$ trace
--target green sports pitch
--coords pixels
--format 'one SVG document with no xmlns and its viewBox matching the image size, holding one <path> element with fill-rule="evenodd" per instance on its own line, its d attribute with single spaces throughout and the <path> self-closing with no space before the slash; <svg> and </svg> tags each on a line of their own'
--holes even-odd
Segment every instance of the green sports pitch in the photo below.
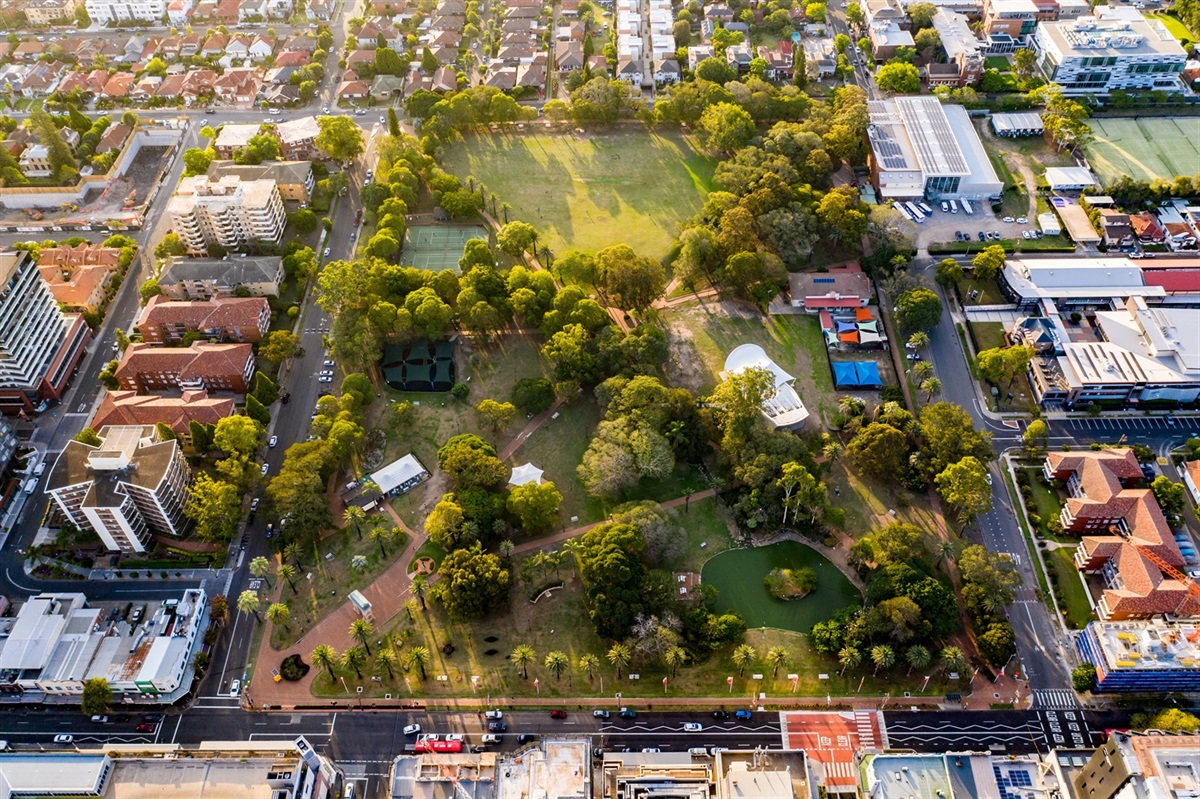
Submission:
<svg viewBox="0 0 1200 799">
<path fill-rule="evenodd" d="M 1124 174 L 1148 182 L 1158 178 L 1170 179 L 1182 175 L 1193 175 L 1200 171 L 1200 117 L 1151 117 L 1138 119 L 1122 118 L 1092 119 L 1087 121 L 1094 134 L 1094 140 L 1085 148 L 1091 167 L 1102 184 L 1109 185 Z"/>
<path fill-rule="evenodd" d="M 401 264 L 431 271 L 438 271 L 450 269 L 457 270 L 467 242 L 471 239 L 480 239 L 487 241 L 487 232 L 480 226 L 455 226 L 433 225 L 431 226 L 413 226 L 406 231 L 401 256 Z"/>
</svg>

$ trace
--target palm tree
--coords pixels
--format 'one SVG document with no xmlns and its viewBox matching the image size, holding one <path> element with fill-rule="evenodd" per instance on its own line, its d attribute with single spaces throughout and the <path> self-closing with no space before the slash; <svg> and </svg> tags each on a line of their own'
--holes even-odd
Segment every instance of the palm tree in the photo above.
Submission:
<svg viewBox="0 0 1200 799">
<path fill-rule="evenodd" d="M 369 640 L 374 636 L 375 632 L 373 627 L 369 622 L 364 619 L 357 619 L 351 622 L 349 629 L 349 633 L 353 639 L 363 646 L 368 656 L 372 655 L 369 645 Z"/>
<path fill-rule="evenodd" d="M 511 205 L 507 202 L 501 202 L 501 210 L 503 214 L 504 218 L 504 224 L 508 224 L 509 220 L 508 214 L 511 209 Z"/>
<path fill-rule="evenodd" d="M 838 654 L 839 663 L 842 667 L 839 676 L 843 674 L 847 669 L 857 667 L 862 662 L 862 656 L 861 652 L 858 648 L 851 646 L 844 646 Z"/>
<path fill-rule="evenodd" d="M 824 445 L 822 451 L 827 460 L 831 463 L 837 459 L 844 451 L 844 447 L 840 442 L 834 441 L 830 441 Z"/>
<path fill-rule="evenodd" d="M 363 650 L 357 647 L 352 647 L 343 652 L 340 660 L 343 666 L 354 670 L 359 680 L 363 679 L 361 671 L 362 667 L 366 665 L 367 657 Z"/>
<path fill-rule="evenodd" d="M 296 588 L 293 580 L 297 573 L 297 569 L 293 566 L 283 562 L 276 570 L 277 576 L 287 581 L 293 593 L 296 594 Z"/>
<path fill-rule="evenodd" d="M 938 377 L 928 377 L 920 385 L 920 389 L 926 393 L 928 403 L 933 395 L 940 392 L 942 388 L 942 383 Z"/>
<path fill-rule="evenodd" d="M 511 654 L 511 659 L 516 666 L 522 673 L 522 678 L 527 680 L 527 676 L 528 665 L 536 660 L 536 652 L 531 646 L 524 644 L 516 646 Z"/>
<path fill-rule="evenodd" d="M 962 651 L 958 647 L 952 646 L 947 646 L 942 651 L 940 659 L 943 669 L 948 672 L 959 672 L 966 668 L 966 660 Z"/>
<path fill-rule="evenodd" d="M 733 663 L 739 668 L 739 676 L 744 675 L 744 669 L 755 660 L 757 659 L 757 652 L 753 647 L 747 644 L 742 644 L 735 648 L 731 656 Z"/>
<path fill-rule="evenodd" d="M 426 610 L 425 591 L 427 579 L 424 574 L 419 574 L 412 579 L 411 589 L 418 599 L 422 610 Z"/>
<path fill-rule="evenodd" d="M 266 615 L 268 620 L 274 625 L 281 626 L 287 629 L 290 618 L 290 611 L 286 604 L 280 603 L 273 603 L 268 607 Z"/>
<path fill-rule="evenodd" d="M 394 671 L 398 664 L 398 659 L 394 651 L 390 648 L 385 647 L 379 650 L 375 658 L 373 669 L 377 672 L 386 672 L 387 676 L 389 680 L 394 679 Z"/>
<path fill-rule="evenodd" d="M 415 666 L 419 669 L 422 681 L 426 678 L 426 673 L 425 668 L 428 663 L 430 658 L 428 650 L 423 646 L 414 646 L 407 651 L 405 658 L 405 665 L 409 670 Z"/>
<path fill-rule="evenodd" d="M 928 361 L 919 361 L 914 364 L 912 368 L 912 374 L 918 379 L 924 379 L 930 377 L 934 371 L 934 367 L 932 363 Z"/>
<path fill-rule="evenodd" d="M 370 534 L 370 538 L 378 544 L 381 552 L 381 557 L 387 557 L 387 552 L 385 547 L 385 543 L 390 542 L 392 535 L 392 530 L 383 523 L 373 525 Z"/>
<path fill-rule="evenodd" d="M 368 558 L 361 554 L 354 554 L 351 559 L 351 568 L 360 574 L 364 573 L 369 564 Z"/>
<path fill-rule="evenodd" d="M 860 415 L 865 408 L 865 404 L 862 400 L 855 397 L 846 396 L 841 399 L 838 406 L 840 412 L 843 416 L 852 417 Z"/>
<path fill-rule="evenodd" d="M 249 573 L 256 578 L 265 579 L 270 587 L 269 575 L 271 571 L 270 563 L 266 557 L 261 556 L 253 558 L 249 565 Z"/>
<path fill-rule="evenodd" d="M 238 610 L 244 613 L 253 613 L 256 619 L 261 622 L 261 618 L 258 613 L 261 603 L 260 597 L 256 591 L 250 590 L 246 590 L 240 593 L 237 603 Z"/>
<path fill-rule="evenodd" d="M 681 665 L 687 660 L 688 656 L 687 652 L 682 647 L 676 646 L 672 646 L 665 651 L 664 656 L 664 660 L 667 666 L 671 667 L 671 677 L 675 678 L 677 667 Z"/>
<path fill-rule="evenodd" d="M 600 662 L 598 657 L 593 654 L 586 654 L 581 656 L 578 662 L 578 667 L 586 672 L 589 681 L 593 679 L 595 671 L 600 667 Z"/>
<path fill-rule="evenodd" d="M 912 333 L 908 340 L 908 344 L 913 348 L 920 349 L 929 346 L 930 342 L 928 334 L 922 331 Z"/>
<path fill-rule="evenodd" d="M 409 618 L 410 622 L 415 622 L 416 613 L 418 613 L 420 608 L 419 603 L 414 599 L 409 599 L 405 601 L 403 606 Z"/>
<path fill-rule="evenodd" d="M 922 670 L 929 666 L 931 659 L 931 653 L 925 646 L 919 645 L 913 645 L 908 648 L 905 653 L 905 659 L 909 666 L 908 675 L 915 669 Z"/>
<path fill-rule="evenodd" d="M 875 645 L 871 651 L 871 659 L 875 666 L 874 674 L 877 675 L 881 668 L 886 669 L 890 668 L 895 662 L 895 655 L 893 649 L 887 645 Z"/>
<path fill-rule="evenodd" d="M 335 678 L 334 667 L 338 660 L 338 653 L 330 646 L 323 644 L 314 648 L 311 657 L 314 665 L 326 669 L 331 681 Z"/>
<path fill-rule="evenodd" d="M 556 680 L 560 678 L 563 671 L 569 667 L 569 658 L 564 652 L 555 650 L 548 653 L 544 661 L 544 666 L 554 673 Z"/>
<path fill-rule="evenodd" d="M 955 542 L 951 539 L 947 539 L 940 542 L 937 547 L 937 555 L 940 562 L 947 562 L 957 554 L 957 548 Z"/>
<path fill-rule="evenodd" d="M 622 668 L 627 667 L 631 659 L 631 653 L 629 648 L 625 643 L 615 642 L 607 653 L 607 660 L 615 667 L 618 679 L 620 679 Z"/>
<path fill-rule="evenodd" d="M 787 651 L 782 647 L 777 646 L 769 648 L 765 658 L 765 662 L 773 667 L 773 671 L 772 678 L 775 679 L 780 667 L 786 664 L 787 660 Z"/>
<path fill-rule="evenodd" d="M 502 558 L 509 560 L 515 547 L 514 542 L 509 539 L 503 539 L 498 545 L 498 550 Z"/>
<path fill-rule="evenodd" d="M 303 552 L 302 548 L 297 542 L 292 542 L 285 546 L 282 553 L 285 560 L 289 561 L 298 568 L 300 566 Z"/>
<path fill-rule="evenodd" d="M 348 524 L 353 524 L 358 539 L 361 540 L 361 522 L 365 520 L 367 515 L 365 511 L 360 507 L 351 505 L 345 509 L 343 516 L 345 520 Z"/>
</svg>

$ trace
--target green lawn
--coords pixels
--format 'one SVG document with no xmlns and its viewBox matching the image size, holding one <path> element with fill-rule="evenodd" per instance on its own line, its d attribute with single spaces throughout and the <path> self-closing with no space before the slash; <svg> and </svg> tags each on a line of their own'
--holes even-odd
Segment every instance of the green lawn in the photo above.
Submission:
<svg viewBox="0 0 1200 799">
<path fill-rule="evenodd" d="M 1001 72 L 1010 72 L 1012 67 L 1009 57 L 1000 55 L 1002 56 L 990 56 L 985 59 L 985 67 L 989 69 L 995 69 Z"/>
<path fill-rule="evenodd" d="M 970 323 L 976 343 L 980 350 L 999 348 L 1006 346 L 1004 334 L 1004 324 L 999 322 L 976 322 Z"/>
<path fill-rule="evenodd" d="M 1029 474 L 1032 493 L 1032 507 L 1028 508 L 1029 512 L 1034 513 L 1041 518 L 1038 534 L 1042 537 L 1060 542 L 1072 542 L 1077 540 L 1070 536 L 1052 536 L 1049 532 L 1047 525 L 1052 519 L 1057 519 L 1061 512 L 1062 504 L 1054 490 L 1044 482 L 1040 469 L 1026 469 Z"/>
<path fill-rule="evenodd" d="M 1073 561 L 1074 548 L 1062 547 L 1047 552 L 1047 560 L 1052 571 L 1057 577 L 1057 581 L 1052 580 L 1060 608 L 1064 612 L 1067 623 L 1073 629 L 1081 629 L 1094 619 L 1088 599 L 1087 592 Z"/>
<path fill-rule="evenodd" d="M 1196 41 L 1196 36 L 1176 17 L 1167 13 L 1152 13 L 1145 16 L 1161 21 L 1172 35 L 1178 40 Z"/>
<path fill-rule="evenodd" d="M 585 492 L 577 475 L 576 470 L 600 420 L 600 412 L 594 397 L 586 395 L 560 407 L 558 419 L 548 420 L 524 442 L 511 461 L 513 466 L 529 462 L 544 470 L 543 479 L 554 482 L 563 497 L 560 513 L 560 525 L 571 527 L 604 519 L 604 503 Z M 578 517 L 578 521 L 571 521 L 571 517 Z"/>
<path fill-rule="evenodd" d="M 1091 119 L 1088 124 L 1093 128 L 1094 140 L 1085 147 L 1090 165 L 1100 181 L 1106 185 L 1123 175 L 1129 175 L 1138 180 L 1150 181 L 1156 178 L 1172 179 L 1177 175 L 1191 175 L 1200 157 L 1200 119 L 1192 117 L 1147 117 L 1138 119 L 1119 118 Z"/>
<path fill-rule="evenodd" d="M 959 294 L 965 305 L 984 305 L 1003 304 L 1005 299 L 994 279 L 986 280 L 965 279 L 959 283 L 958 288 Z M 979 296 L 974 299 L 970 299 L 975 291 L 979 291 Z"/>
<path fill-rule="evenodd" d="M 530 223 L 540 232 L 542 242 L 556 252 L 571 248 L 593 251 L 624 242 L 640 254 L 655 258 L 666 257 L 681 221 L 697 212 L 710 188 L 716 160 L 701 151 L 692 137 L 673 132 L 657 133 L 638 129 L 603 133 L 495 134 L 472 136 L 450 148 L 444 160 L 447 170 L 463 178 L 473 176 L 512 208 L 511 217 Z"/>
</svg>

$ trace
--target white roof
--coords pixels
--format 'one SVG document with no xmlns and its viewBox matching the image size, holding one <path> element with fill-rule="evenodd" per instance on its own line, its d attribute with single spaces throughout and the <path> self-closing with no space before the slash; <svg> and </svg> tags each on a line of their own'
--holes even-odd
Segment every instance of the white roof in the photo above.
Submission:
<svg viewBox="0 0 1200 799">
<path fill-rule="evenodd" d="M 97 795 L 104 786 L 103 775 L 113 765 L 108 755 L 93 755 L 37 752 L 33 753 L 7 754 L 0 757 L 0 783 L 5 797 L 14 794 L 33 794 L 40 795 L 52 792 L 62 795 Z"/>
<path fill-rule="evenodd" d="M 260 123 L 244 124 L 229 123 L 222 127 L 214 143 L 214 147 L 243 147 L 248 145 L 250 139 L 259 134 L 261 127 Z"/>
<path fill-rule="evenodd" d="M 767 370 L 774 376 L 775 394 L 763 402 L 763 413 L 775 427 L 791 427 L 799 424 L 809 417 L 809 413 L 791 383 L 796 379 L 786 372 L 771 359 L 760 346 L 753 344 L 744 344 L 734 349 L 727 357 L 724 371 L 726 375 L 736 374 L 748 368 L 759 368 Z"/>
<path fill-rule="evenodd" d="M 1015 112 L 1011 113 L 997 113 L 992 115 L 992 124 L 997 131 L 1016 130 L 1044 129 L 1044 124 L 1041 115 L 1036 112 Z"/>
<path fill-rule="evenodd" d="M 1067 343 L 1063 345 L 1064 355 L 1057 360 L 1070 385 L 1121 384 L 1156 384 L 1193 382 L 1191 379 L 1158 360 L 1136 354 L 1119 345 L 1108 342 L 1089 342 L 1085 343 Z"/>
<path fill-rule="evenodd" d="M 372 473 L 369 477 L 379 488 L 381 492 L 385 494 L 414 478 L 418 477 L 427 471 L 413 454 L 409 454 Z"/>
<path fill-rule="evenodd" d="M 58 642 L 66 623 L 70 605 L 62 602 L 55 595 L 33 597 L 19 611 L 11 632 L 0 651 L 0 670 L 40 669 L 45 666 L 54 647 Z"/>
<path fill-rule="evenodd" d="M 531 463 L 526 463 L 514 468 L 508 484 L 516 486 L 532 483 L 537 484 L 541 482 L 543 471 Z"/>
<path fill-rule="evenodd" d="M 1068 186 L 1085 185 L 1100 185 L 1087 168 L 1077 167 L 1047 167 L 1045 177 L 1051 188 L 1064 185 Z"/>
</svg>

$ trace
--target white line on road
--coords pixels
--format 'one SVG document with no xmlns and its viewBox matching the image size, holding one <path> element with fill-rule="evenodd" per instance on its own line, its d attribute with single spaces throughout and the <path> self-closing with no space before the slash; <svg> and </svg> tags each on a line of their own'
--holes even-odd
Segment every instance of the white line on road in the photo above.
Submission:
<svg viewBox="0 0 1200 799">
<path fill-rule="evenodd" d="M 176 728 L 172 736 L 171 743 L 176 743 L 177 736 L 182 722 L 183 714 L 178 717 Z"/>
</svg>

